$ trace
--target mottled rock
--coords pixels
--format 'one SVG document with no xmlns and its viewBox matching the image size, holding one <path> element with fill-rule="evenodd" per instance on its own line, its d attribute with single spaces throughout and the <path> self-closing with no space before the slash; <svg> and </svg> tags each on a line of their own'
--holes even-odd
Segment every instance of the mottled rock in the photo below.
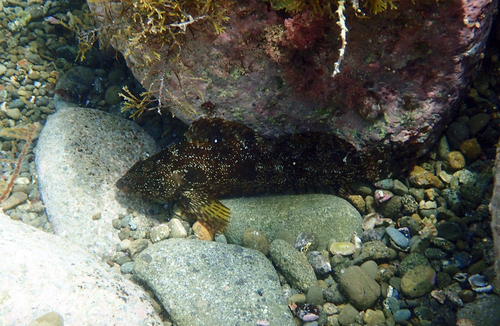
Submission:
<svg viewBox="0 0 500 326">
<path fill-rule="evenodd" d="M 293 287 L 305 292 L 312 286 L 317 284 L 317 280 L 312 266 L 309 264 L 305 255 L 297 250 L 291 245 L 285 241 L 277 239 L 272 242 L 269 248 L 269 255 L 276 266 L 281 270 L 283 274 Z"/>
<path fill-rule="evenodd" d="M 471 135 L 474 136 L 487 126 L 491 118 L 490 114 L 484 113 L 480 113 L 471 117 L 467 122 L 467 126 Z"/>
<path fill-rule="evenodd" d="M 465 158 L 461 152 L 457 151 L 452 151 L 447 154 L 445 163 L 448 170 L 455 171 L 462 169 L 465 167 Z"/>
<path fill-rule="evenodd" d="M 419 265 L 424 265 L 429 266 L 430 264 L 429 260 L 422 254 L 420 253 L 411 253 L 411 254 L 404 258 L 399 265 L 399 273 L 403 276 L 409 271 Z"/>
<path fill-rule="evenodd" d="M 424 188 L 435 187 L 439 189 L 444 187 L 444 184 L 431 172 L 426 170 L 420 166 L 416 165 L 409 175 L 409 180 L 412 186 L 419 188 Z"/>
<path fill-rule="evenodd" d="M 368 273 L 358 266 L 350 266 L 338 275 L 339 279 L 339 284 L 351 303 L 358 309 L 363 310 L 372 306 L 381 294 L 380 290 L 380 286 Z"/>
<path fill-rule="evenodd" d="M 272 325 L 294 326 L 291 314 L 281 290 L 277 273 L 268 259 L 260 252 L 239 246 L 207 241 L 179 239 L 167 239 L 151 246 L 140 254 L 135 263 L 135 276 L 150 286 L 170 316 L 173 323 L 179 326 L 242 325 L 255 326 L 259 320 L 266 320 Z"/>
<path fill-rule="evenodd" d="M 262 231 L 270 243 L 275 239 L 275 234 L 279 231 L 287 231 L 295 237 L 301 232 L 315 234 L 319 242 L 318 249 L 323 250 L 327 248 L 328 241 L 333 238 L 339 241 L 350 241 L 354 232 L 362 233 L 361 225 L 362 219 L 358 211 L 348 201 L 336 196 L 317 194 L 308 195 L 250 197 L 221 200 L 231 211 L 231 218 L 225 233 L 229 243 L 241 244 L 241 237 L 244 231 L 249 228 L 256 228 Z"/>
<path fill-rule="evenodd" d="M 104 259 L 108 259 L 114 255 L 120 241 L 117 230 L 112 226 L 112 220 L 120 214 L 126 215 L 127 208 L 132 208 L 136 211 L 146 213 L 150 211 L 153 204 L 151 201 L 136 198 L 119 193 L 114 183 L 136 162 L 146 155 L 155 153 L 157 149 L 153 139 L 132 122 L 98 110 L 74 107 L 66 107 L 61 103 L 57 112 L 49 117 L 41 133 L 35 150 L 36 166 L 40 192 L 44 202 L 48 218 L 52 225 L 56 234 L 64 237 L 80 245 Z M 154 223 L 154 217 L 149 214 L 139 214 L 137 218 L 139 230 L 148 230 Z M 91 216 L 97 211 L 101 212 L 101 219 L 92 221 Z M 137 146 L 139 142 L 144 146 Z"/>
<path fill-rule="evenodd" d="M 464 141 L 460 147 L 460 152 L 464 155 L 466 159 L 471 161 L 476 159 L 481 155 L 482 151 L 481 147 L 478 142 L 476 138 L 472 138 L 465 141 Z"/>
<path fill-rule="evenodd" d="M 363 321 L 368 325 L 380 325 L 385 324 L 385 316 L 383 312 L 384 311 L 378 310 L 367 309 L 363 318 Z"/>
<path fill-rule="evenodd" d="M 424 265 L 418 265 L 409 271 L 402 277 L 401 284 L 401 289 L 405 295 L 407 295 L 412 298 L 420 297 L 425 294 L 430 292 L 434 288 L 435 282 L 435 271 L 430 266 Z"/>
<path fill-rule="evenodd" d="M 380 209 L 380 211 L 381 215 L 388 218 L 395 219 L 401 215 L 402 201 L 400 196 L 394 196 L 387 201 L 382 203 Z"/>
<path fill-rule="evenodd" d="M 500 311 L 498 308 L 500 305 L 500 298 L 496 295 L 488 295 L 466 304 L 458 310 L 457 314 L 457 318 L 466 318 L 472 321 L 475 325 L 479 326 L 484 325 L 500 325 Z"/>
<path fill-rule="evenodd" d="M 259 251 L 267 256 L 269 248 L 269 243 L 266 237 L 263 232 L 255 228 L 250 228 L 245 230 L 242 236 L 242 246 L 253 249 Z"/>
<path fill-rule="evenodd" d="M 162 326 L 161 321 L 150 303 L 147 295 L 141 288 L 125 279 L 121 275 L 85 250 L 64 238 L 46 233 L 20 222 L 14 221 L 2 214 L 0 220 L 0 290 L 3 301 L 0 305 L 0 313 L 2 325 L 26 325 L 38 318 L 38 322 L 32 325 L 41 326 L 45 322 L 58 320 L 56 313 L 46 314 L 52 310 L 64 318 L 64 325 L 93 325 L 97 326 L 122 325 L 141 325 Z"/>
<path fill-rule="evenodd" d="M 340 312 L 338 320 L 340 324 L 340 325 L 345 326 L 351 325 L 355 322 L 357 315 L 358 317 L 359 312 L 354 306 L 350 304 L 346 304 L 342 309 Z"/>
<path fill-rule="evenodd" d="M 323 290 L 319 285 L 312 285 L 308 290 L 306 296 L 306 302 L 310 304 L 317 305 L 323 305 L 324 303 Z"/>
</svg>

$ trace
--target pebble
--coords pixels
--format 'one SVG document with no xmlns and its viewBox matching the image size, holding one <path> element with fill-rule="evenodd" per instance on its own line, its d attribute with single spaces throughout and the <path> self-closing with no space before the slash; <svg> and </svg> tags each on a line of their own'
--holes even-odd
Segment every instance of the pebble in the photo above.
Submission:
<svg viewBox="0 0 500 326">
<path fill-rule="evenodd" d="M 422 188 L 434 187 L 440 189 L 444 187 L 444 184 L 431 172 L 426 170 L 420 166 L 416 165 L 409 175 L 409 180 L 413 187 Z"/>
<path fill-rule="evenodd" d="M 134 262 L 128 262 L 121 265 L 120 268 L 121 273 L 125 274 L 129 274 L 133 273 L 134 269 Z"/>
<path fill-rule="evenodd" d="M 385 180 L 380 180 L 375 183 L 375 187 L 387 190 L 391 190 L 394 186 L 394 180 L 392 179 L 383 179 Z"/>
<path fill-rule="evenodd" d="M 339 310 L 337 306 L 334 304 L 330 302 L 328 302 L 324 304 L 323 307 L 324 312 L 328 315 L 338 314 Z"/>
<path fill-rule="evenodd" d="M 266 237 L 263 232 L 255 228 L 248 228 L 243 232 L 242 239 L 242 246 L 253 249 L 259 251 L 267 256 L 269 249 L 269 243 Z"/>
<path fill-rule="evenodd" d="M 379 269 L 376 262 L 372 260 L 370 260 L 365 262 L 360 266 L 364 271 L 366 271 L 374 280 L 376 277 Z"/>
<path fill-rule="evenodd" d="M 341 325 L 350 325 L 354 323 L 359 313 L 357 309 L 351 304 L 346 304 L 342 309 L 339 314 L 338 320 Z"/>
<path fill-rule="evenodd" d="M 317 249 L 319 244 L 317 236 L 314 234 L 306 232 L 300 232 L 295 240 L 294 244 L 293 245 L 297 250 L 301 251 L 306 252 L 310 250 L 312 251 Z"/>
<path fill-rule="evenodd" d="M 290 244 L 283 240 L 277 239 L 272 242 L 269 248 L 269 255 L 276 266 L 281 270 L 283 274 L 293 287 L 305 292 L 312 286 L 317 284 L 317 281 L 315 273 L 311 265 L 309 264 L 305 255 L 297 250 Z"/>
<path fill-rule="evenodd" d="M 409 320 L 411 317 L 411 311 L 407 309 L 400 309 L 402 310 L 398 310 L 393 316 L 394 320 L 399 323 L 402 322 Z"/>
<path fill-rule="evenodd" d="M 399 273 L 404 276 L 405 274 L 419 265 L 430 265 L 430 263 L 426 257 L 422 254 L 418 253 L 411 253 L 411 254 L 404 258 L 399 265 Z"/>
<path fill-rule="evenodd" d="M 464 155 L 466 159 L 471 161 L 477 159 L 481 155 L 482 151 L 481 147 L 478 142 L 476 138 L 472 138 L 465 141 L 464 141 L 460 147 L 460 152 Z"/>
<path fill-rule="evenodd" d="M 387 227 L 385 230 L 388 235 L 393 242 L 400 248 L 407 248 L 409 244 L 409 239 L 403 234 L 399 231 L 393 227 Z"/>
<path fill-rule="evenodd" d="M 455 171 L 460 170 L 464 168 L 466 163 L 465 158 L 461 152 L 457 151 L 452 151 L 447 154 L 445 163 L 448 170 Z"/>
<path fill-rule="evenodd" d="M 313 268 L 316 273 L 316 274 L 321 275 L 329 273 L 332 269 L 332 268 L 326 257 L 319 252 L 317 251 L 311 251 L 306 254 L 307 259 L 309 263 Z"/>
<path fill-rule="evenodd" d="M 160 224 L 160 225 L 153 227 L 150 231 L 150 238 L 153 244 L 154 243 L 155 243 L 168 238 L 170 234 L 170 227 L 166 224 Z"/>
<path fill-rule="evenodd" d="M 130 248 L 132 258 L 134 258 L 141 252 L 148 247 L 149 243 L 146 239 L 139 239 L 132 242 Z"/>
<path fill-rule="evenodd" d="M 366 309 L 372 306 L 379 297 L 381 293 L 379 284 L 364 270 L 358 266 L 350 266 L 344 270 L 338 275 L 339 281 L 339 285 L 348 298 L 350 303 L 360 310 Z"/>
<path fill-rule="evenodd" d="M 427 293 L 428 293 L 434 288 L 436 275 L 434 269 L 429 266 L 425 265 L 418 265 L 409 271 L 402 277 L 401 284 L 401 289 L 403 293 L 411 298 L 414 298 L 422 296 Z"/>
<path fill-rule="evenodd" d="M 5 65 L 1 64 L 0 65 L 0 76 L 1 76 L 7 71 L 7 67 Z"/>
<path fill-rule="evenodd" d="M 125 251 L 129 249 L 130 249 L 131 245 L 132 242 L 128 239 L 125 239 L 120 242 L 120 249 L 121 251 Z"/>
<path fill-rule="evenodd" d="M 471 117 L 467 122 L 467 126 L 471 135 L 474 136 L 476 135 L 487 126 L 491 119 L 490 115 L 486 113 L 480 113 Z"/>
<path fill-rule="evenodd" d="M 13 208 L 24 202 L 28 199 L 28 195 L 26 193 L 22 192 L 14 192 L 5 200 L 1 203 L 0 207 L 4 208 L 2 209 L 4 210 L 8 210 Z"/>
<path fill-rule="evenodd" d="M 29 324 L 28 326 L 63 326 L 64 322 L 62 317 L 59 313 L 55 312 L 50 312 L 38 318 Z"/>
<path fill-rule="evenodd" d="M 398 218 L 401 214 L 402 202 L 402 200 L 400 196 L 394 196 L 388 200 L 387 201 L 382 203 L 380 207 L 380 214 L 385 217 L 388 218 L 394 219 Z"/>
<path fill-rule="evenodd" d="M 323 305 L 324 303 L 323 290 L 319 285 L 312 285 L 308 290 L 306 296 L 306 302 L 310 304 L 317 305 Z"/>
<path fill-rule="evenodd" d="M 438 231 L 439 236 L 447 240 L 452 241 L 452 242 L 457 240 L 462 237 L 462 233 L 463 233 L 461 228 L 457 223 L 449 222 L 441 222 L 443 223 L 439 223 L 436 227 Z"/>
<path fill-rule="evenodd" d="M 176 218 L 172 218 L 167 224 L 170 229 L 170 233 L 169 237 L 172 238 L 183 238 L 187 237 L 187 232 L 185 228 L 180 220 Z"/>
<path fill-rule="evenodd" d="M 459 149 L 462 142 L 470 138 L 470 133 L 467 126 L 464 122 L 460 121 L 455 121 L 450 124 L 447 129 L 446 132 L 447 139 L 451 148 L 451 149 L 455 150 Z"/>
<path fill-rule="evenodd" d="M 21 113 L 19 109 L 18 108 L 14 108 L 12 109 L 7 109 L 6 112 L 7 116 L 12 119 L 15 120 L 19 120 L 21 117 Z"/>
<path fill-rule="evenodd" d="M 381 325 L 385 323 L 385 316 L 383 312 L 384 311 L 378 310 L 367 309 L 363 317 L 363 320 L 366 324 L 371 326 L 376 325 Z"/>
<path fill-rule="evenodd" d="M 438 157 L 443 160 L 447 157 L 446 156 L 450 151 L 449 145 L 447 140 L 446 136 L 442 136 L 439 141 L 437 149 Z"/>
<path fill-rule="evenodd" d="M 399 180 L 397 179 L 395 179 L 393 184 L 392 191 L 395 194 L 401 196 L 408 194 L 409 190 L 408 187 Z"/>
<path fill-rule="evenodd" d="M 197 237 L 200 240 L 209 241 L 213 241 L 214 239 L 214 232 L 205 226 L 205 224 L 198 221 L 197 221 L 192 225 L 193 232 Z"/>
</svg>

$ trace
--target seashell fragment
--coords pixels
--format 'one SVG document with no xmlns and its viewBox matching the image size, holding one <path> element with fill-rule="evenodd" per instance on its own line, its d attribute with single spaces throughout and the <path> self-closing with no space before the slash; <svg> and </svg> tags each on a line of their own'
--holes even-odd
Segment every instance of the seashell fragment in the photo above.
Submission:
<svg viewBox="0 0 500 326">
<path fill-rule="evenodd" d="M 329 246 L 329 251 L 334 255 L 340 255 L 345 256 L 354 254 L 356 251 L 356 247 L 353 243 L 347 242 L 331 242 Z"/>
<path fill-rule="evenodd" d="M 484 293 L 491 292 L 493 289 L 492 285 L 489 284 L 485 276 L 478 274 L 476 274 L 469 277 L 468 281 L 471 286 L 473 290 L 479 293 Z"/>
</svg>

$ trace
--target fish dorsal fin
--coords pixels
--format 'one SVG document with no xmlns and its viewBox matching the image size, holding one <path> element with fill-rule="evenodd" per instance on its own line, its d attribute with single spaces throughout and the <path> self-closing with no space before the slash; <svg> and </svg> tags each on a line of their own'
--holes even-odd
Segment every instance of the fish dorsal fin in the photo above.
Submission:
<svg viewBox="0 0 500 326">
<path fill-rule="evenodd" d="M 193 122 L 184 135 L 185 139 L 190 142 L 197 141 L 201 141 L 211 143 L 221 143 L 231 141 L 242 141 L 250 143 L 253 143 L 260 138 L 253 130 L 241 124 L 228 120 L 217 118 L 203 118 Z"/>
<path fill-rule="evenodd" d="M 212 231 L 221 233 L 226 229 L 230 216 L 230 210 L 225 206 L 216 198 L 212 198 L 202 193 L 193 190 L 189 191 L 184 191 L 180 197 L 179 204 L 184 214 L 188 216 L 204 222 L 204 225 L 208 226 Z"/>
</svg>

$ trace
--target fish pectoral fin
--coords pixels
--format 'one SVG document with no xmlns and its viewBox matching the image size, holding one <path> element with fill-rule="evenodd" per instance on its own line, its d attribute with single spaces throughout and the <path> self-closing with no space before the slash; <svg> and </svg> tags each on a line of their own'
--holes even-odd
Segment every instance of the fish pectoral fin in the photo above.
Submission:
<svg viewBox="0 0 500 326">
<path fill-rule="evenodd" d="M 204 225 L 209 227 L 212 231 L 221 233 L 226 229 L 230 216 L 230 210 L 225 206 L 216 198 L 212 198 L 203 194 L 192 191 L 185 191 L 181 196 L 179 203 L 183 212 L 190 217 L 192 217 L 204 222 Z"/>
</svg>

